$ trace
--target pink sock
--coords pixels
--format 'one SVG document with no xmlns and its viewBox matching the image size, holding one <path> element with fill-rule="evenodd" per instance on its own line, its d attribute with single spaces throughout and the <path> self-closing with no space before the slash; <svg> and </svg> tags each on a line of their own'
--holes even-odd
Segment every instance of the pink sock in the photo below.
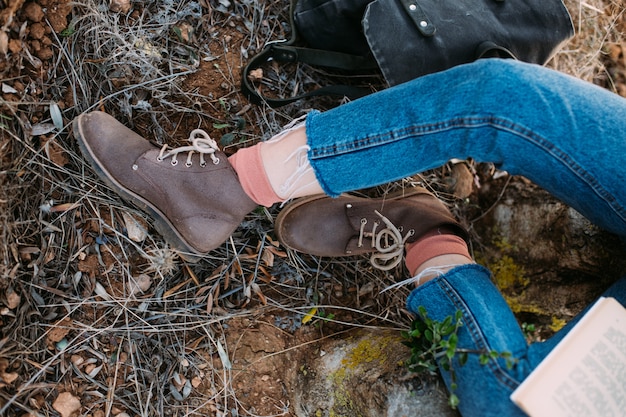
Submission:
<svg viewBox="0 0 626 417">
<path fill-rule="evenodd" d="M 448 233 L 441 234 L 437 228 L 415 241 L 406 245 L 406 249 L 405 264 L 410 274 L 414 275 L 419 266 L 430 259 L 441 255 L 452 254 L 458 254 L 471 259 L 467 245 L 464 239 L 454 234 Z"/>
<path fill-rule="evenodd" d="M 244 192 L 255 202 L 260 205 L 271 207 L 274 203 L 282 201 L 280 197 L 275 192 L 269 180 L 262 161 L 260 144 L 241 149 L 227 159 L 237 173 Z"/>
</svg>

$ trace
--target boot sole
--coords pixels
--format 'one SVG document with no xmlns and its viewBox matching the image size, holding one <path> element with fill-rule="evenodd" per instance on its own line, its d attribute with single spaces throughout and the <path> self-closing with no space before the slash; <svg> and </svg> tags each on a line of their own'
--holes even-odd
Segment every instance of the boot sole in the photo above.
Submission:
<svg viewBox="0 0 626 417">
<path fill-rule="evenodd" d="M 331 198 L 324 194 L 318 194 L 318 195 L 303 197 L 287 205 L 279 212 L 274 225 L 274 229 L 278 240 L 283 246 L 292 250 L 305 253 L 301 250 L 293 247 L 285 243 L 281 226 L 284 218 L 300 207 L 315 201 L 326 198 Z M 369 199 L 363 198 L 365 200 L 370 202 L 393 201 L 409 197 L 420 194 L 433 194 L 422 188 L 415 188 L 407 192 L 404 189 L 387 195 L 383 197 Z M 349 197 L 362 198 L 348 195 L 350 194 L 341 194 L 340 197 Z"/>
<path fill-rule="evenodd" d="M 81 114 L 73 123 L 73 131 L 78 143 L 80 149 L 84 157 L 90 164 L 98 176 L 106 185 L 117 193 L 121 198 L 137 207 L 149 215 L 153 220 L 153 226 L 161 236 L 179 252 L 179 256 L 188 262 L 194 263 L 200 260 L 206 254 L 199 252 L 189 245 L 176 229 L 169 221 L 166 216 L 148 201 L 144 199 L 140 196 L 132 192 L 116 181 L 114 177 L 110 174 L 92 153 L 90 147 L 82 137 L 80 124 Z"/>
</svg>

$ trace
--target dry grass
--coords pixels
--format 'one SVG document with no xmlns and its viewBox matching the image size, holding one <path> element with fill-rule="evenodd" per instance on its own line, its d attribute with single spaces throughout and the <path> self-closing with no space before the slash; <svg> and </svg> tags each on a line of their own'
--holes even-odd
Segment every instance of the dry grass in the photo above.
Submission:
<svg viewBox="0 0 626 417">
<path fill-rule="evenodd" d="M 250 215 L 230 240 L 195 265 L 186 264 L 155 234 L 138 241 L 127 237 L 128 214 L 147 222 L 142 213 L 127 206 L 100 183 L 77 151 L 70 129 L 71 119 L 83 112 L 101 107 L 135 129 L 163 143 L 178 141 L 178 125 L 206 126 L 231 121 L 246 103 L 238 102 L 237 63 L 230 62 L 214 69 L 222 75 L 221 88 L 212 96 L 185 89 L 185 78 L 199 70 L 201 63 L 216 60 L 218 53 L 227 54 L 222 28 L 230 28 L 242 38 L 239 62 L 243 62 L 266 41 L 284 37 L 285 2 L 240 1 L 235 7 L 227 2 L 184 1 L 146 1 L 141 13 L 131 19 L 108 11 L 103 2 L 87 1 L 75 3 L 70 34 L 53 37 L 55 52 L 44 77 L 24 70 L 20 82 L 41 81 L 33 93 L 16 103 L 1 99 L 0 140 L 0 186 L 1 262 L 0 267 L 0 379 L 17 375 L 19 384 L 0 384 L 0 415 L 56 415 L 51 405 L 59 392 L 69 389 L 80 396 L 85 414 L 104 415 L 217 415 L 244 413 L 233 384 L 225 335 L 230 321 L 237 317 L 258 316 L 275 310 L 297 323 L 314 302 L 335 310 L 349 312 L 354 319 L 349 325 L 403 327 L 410 319 L 400 310 L 407 292 L 386 293 L 367 306 L 351 305 L 333 294 L 333 288 L 360 288 L 371 282 L 375 292 L 389 285 L 394 278 L 371 269 L 365 259 L 320 260 L 290 252 L 282 254 L 272 243 L 272 224 L 277 209 L 260 210 Z M 557 69 L 616 90 L 604 57 L 609 43 L 624 39 L 617 24 L 624 19 L 620 0 L 567 1 L 580 34 L 550 64 Z M 248 144 L 277 132 L 284 123 L 301 114 L 302 109 L 294 105 L 276 111 L 254 107 L 245 113 L 247 125 L 257 128 L 241 136 Z M 50 102 L 61 103 L 64 125 L 51 128 Z M 173 32 L 185 22 L 196 28 L 191 44 L 183 41 Z M 133 281 L 146 275 L 151 287 L 145 292 L 136 292 Z M 14 64 L 28 64 L 30 58 L 22 56 Z M 436 176 L 411 181 L 437 182 Z M 49 129 L 45 135 L 34 135 L 33 130 Z M 198 380 L 203 389 L 190 389 Z"/>
</svg>

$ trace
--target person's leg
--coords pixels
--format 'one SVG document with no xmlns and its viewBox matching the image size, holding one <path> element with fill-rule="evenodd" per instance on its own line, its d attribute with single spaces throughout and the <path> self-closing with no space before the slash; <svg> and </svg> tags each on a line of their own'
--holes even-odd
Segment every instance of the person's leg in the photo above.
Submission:
<svg viewBox="0 0 626 417">
<path fill-rule="evenodd" d="M 220 245 L 256 203 L 267 205 L 290 198 L 322 192 L 335 196 L 343 192 L 381 184 L 441 165 L 451 158 L 472 156 L 478 160 L 494 162 L 512 173 L 525 175 L 608 230 L 626 235 L 623 185 L 625 177 L 626 154 L 623 150 L 623 138 L 626 133 L 626 101 L 604 90 L 538 66 L 509 61 L 490 59 L 424 77 L 322 113 L 313 112 L 306 119 L 306 133 L 301 126 L 285 134 L 278 140 L 259 144 L 231 158 L 237 175 L 233 176 L 231 166 L 222 153 L 217 164 L 204 164 L 189 152 L 191 165 L 160 164 L 163 159 L 174 162 L 176 153 L 161 152 L 115 121 L 100 114 L 82 115 L 74 122 L 75 132 L 82 149 L 97 171 L 116 191 L 146 208 L 156 219 L 161 232 L 180 249 L 201 255 Z M 184 150 L 215 153 L 215 147 L 202 145 L 211 140 L 202 138 L 198 145 Z"/>
<path fill-rule="evenodd" d="M 496 163 L 498 167 L 511 173 L 525 176 L 580 212 L 598 225 L 617 234 L 626 235 L 626 100 L 596 86 L 542 67 L 510 60 L 486 59 L 420 78 L 360 99 L 323 113 L 313 112 L 306 119 L 310 161 L 322 189 L 331 196 L 392 181 L 440 166 L 450 159 L 472 157 L 479 161 Z"/>
<path fill-rule="evenodd" d="M 407 301 L 407 308 L 419 317 L 419 307 L 423 306 L 429 318 L 441 322 L 447 317 L 454 317 L 457 311 L 462 311 L 462 325 L 458 331 L 458 348 L 482 352 L 510 352 L 516 363 L 510 370 L 503 359 L 491 360 L 485 365 L 479 364 L 478 355 L 470 354 L 467 363 L 462 366 L 457 362 L 453 362 L 456 387 L 454 392 L 460 399 L 459 409 L 464 417 L 515 416 L 525 416 L 523 412 L 509 400 L 509 396 L 587 311 L 582 312 L 563 329 L 546 341 L 528 345 L 515 317 L 503 297 L 493 284 L 488 270 L 476 264 L 468 264 L 451 268 L 444 266 L 440 273 L 427 275 L 411 293 Z M 602 296 L 615 298 L 626 307 L 626 275 L 605 292 Z M 444 255 L 430 267 L 436 270 L 438 265 L 448 265 L 452 262 Z M 450 389 L 451 375 L 448 370 L 440 368 L 442 376 Z"/>
<path fill-rule="evenodd" d="M 467 362 L 462 367 L 456 358 L 453 362 L 456 387 L 454 392 L 460 400 L 459 409 L 463 417 L 520 416 L 526 415 L 509 400 L 509 395 L 529 373 L 533 367 L 528 361 L 526 355 L 528 347 L 523 334 L 513 314 L 503 298 L 491 281 L 489 271 L 475 263 L 459 266 L 420 285 L 412 291 L 407 301 L 407 308 L 418 316 L 418 307 L 424 307 L 429 319 L 441 322 L 448 317 L 453 318 L 458 310 L 462 312 L 462 325 L 458 331 L 458 348 L 474 352 L 486 352 L 494 350 L 500 352 L 509 352 L 519 361 L 512 369 L 508 369 L 504 360 L 490 360 L 485 366 L 479 363 L 478 354 L 469 354 Z M 452 381 L 450 372 L 444 369 L 439 369 L 449 389 Z"/>
</svg>

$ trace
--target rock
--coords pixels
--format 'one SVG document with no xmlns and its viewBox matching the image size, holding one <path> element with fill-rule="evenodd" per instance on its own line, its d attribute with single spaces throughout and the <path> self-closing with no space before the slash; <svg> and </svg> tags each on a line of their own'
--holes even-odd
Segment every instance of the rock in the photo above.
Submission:
<svg viewBox="0 0 626 417">
<path fill-rule="evenodd" d="M 435 376 L 412 374 L 401 364 L 409 358 L 410 350 L 402 344 L 399 332 L 390 330 L 358 330 L 342 340 L 326 339 L 319 347 L 318 354 L 309 356 L 307 362 L 301 365 L 293 385 L 294 391 L 292 399 L 296 415 L 302 417 L 318 416 L 375 417 L 391 416 L 442 417 L 459 415 L 447 405 L 448 395 L 442 380 Z"/>
<path fill-rule="evenodd" d="M 492 271 L 495 282 L 520 320 L 550 326 L 554 332 L 572 318 L 626 272 L 626 249 L 618 237 L 597 227 L 579 213 L 556 199 L 545 191 L 527 182 L 514 179 L 499 200 L 482 202 L 484 213 L 479 221 L 473 223 L 474 237 L 474 257 Z M 484 210 L 485 206 L 493 208 L 488 211 Z"/>
</svg>

